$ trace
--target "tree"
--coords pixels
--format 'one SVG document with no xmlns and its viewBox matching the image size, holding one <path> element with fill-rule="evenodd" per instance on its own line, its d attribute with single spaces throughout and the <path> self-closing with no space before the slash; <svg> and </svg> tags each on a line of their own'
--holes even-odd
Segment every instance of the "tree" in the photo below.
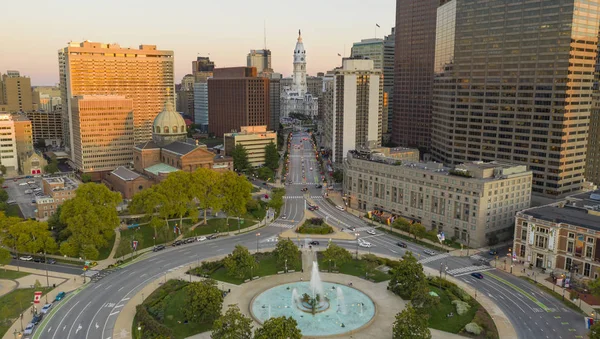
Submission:
<svg viewBox="0 0 600 339">
<path fill-rule="evenodd" d="M 332 177 L 335 182 L 339 183 L 343 182 L 343 171 L 339 170 L 335 170 Z"/>
<path fill-rule="evenodd" d="M 408 305 L 403 311 L 396 315 L 396 319 L 393 326 L 393 339 L 427 339 L 431 338 L 431 333 L 428 327 L 428 318 L 416 312 L 412 306 Z"/>
<path fill-rule="evenodd" d="M 269 168 L 270 169 L 274 172 L 278 169 L 279 165 L 279 154 L 277 149 L 277 145 L 275 143 L 271 142 L 265 146 L 265 167 Z"/>
<path fill-rule="evenodd" d="M 117 192 L 112 192 L 105 186 L 101 184 L 91 183 L 86 183 L 79 186 L 76 191 L 76 196 L 63 204 L 60 217 L 60 221 L 66 224 L 68 229 L 71 234 L 66 242 L 61 243 L 61 254 L 72 256 L 84 255 L 84 251 L 92 255 L 98 253 L 98 249 L 108 246 L 108 241 L 113 235 L 115 230 L 120 224 L 116 208 L 121 201 L 121 195 Z M 85 258 L 94 259 L 98 257 L 87 257 Z"/>
<path fill-rule="evenodd" d="M 56 156 L 53 156 L 51 159 L 50 163 L 47 164 L 44 168 L 44 172 L 52 174 L 59 172 L 58 163 Z"/>
<path fill-rule="evenodd" d="M 5 266 L 9 264 L 11 260 L 11 256 L 10 252 L 6 249 L 2 247 L 0 247 L 0 265 L 4 266 L 5 270 L 6 270 Z"/>
<path fill-rule="evenodd" d="M 422 266 L 412 254 L 409 250 L 403 257 L 403 259 L 393 273 L 392 279 L 390 280 L 389 285 L 390 290 L 404 299 L 409 299 L 412 295 L 414 291 L 426 284 L 426 278 Z"/>
<path fill-rule="evenodd" d="M 419 239 L 423 237 L 426 233 L 427 232 L 425 226 L 419 223 L 412 223 L 414 224 L 410 225 L 410 233 L 413 234 L 413 235 L 415 239 L 419 238 Z"/>
<path fill-rule="evenodd" d="M 600 322 L 595 321 L 594 325 L 591 326 L 589 334 L 589 339 L 600 339 Z"/>
<path fill-rule="evenodd" d="M 1 164 L 0 165 L 0 172 L 3 176 L 4 175 L 7 173 L 7 170 L 5 166 Z"/>
<path fill-rule="evenodd" d="M 246 204 L 251 198 L 252 185 L 244 176 L 239 176 L 233 172 L 229 171 L 222 174 L 221 191 L 221 203 L 223 211 L 227 214 L 228 224 L 230 216 L 239 217 L 243 216 L 246 212 Z"/>
<path fill-rule="evenodd" d="M 588 283 L 588 289 L 592 295 L 593 294 L 595 296 L 600 297 L 600 278 L 597 278 Z"/>
<path fill-rule="evenodd" d="M 92 178 L 90 174 L 88 173 L 83 173 L 81 176 L 81 178 L 82 182 L 87 183 L 87 182 L 91 182 Z"/>
<path fill-rule="evenodd" d="M 192 175 L 191 193 L 198 201 L 200 206 L 203 210 L 204 218 L 204 224 L 207 224 L 207 210 L 211 208 L 214 213 L 222 208 L 222 199 L 219 198 L 222 193 L 221 185 L 222 183 L 222 178 L 221 174 L 209 169 L 203 168 L 199 168 Z"/>
<path fill-rule="evenodd" d="M 279 240 L 274 251 L 275 256 L 277 261 L 277 266 L 280 268 L 285 268 L 287 262 L 287 267 L 296 267 L 300 266 L 301 262 L 300 256 L 300 252 L 298 248 L 293 241 L 288 238 Z"/>
<path fill-rule="evenodd" d="M 126 239 L 121 238 L 121 239 L 118 245 L 115 253 L 115 257 L 123 257 L 128 254 L 132 253 L 133 249 L 132 249 L 130 241 Z"/>
<path fill-rule="evenodd" d="M 8 229 L 8 233 L 11 238 L 14 239 L 14 248 L 20 252 L 35 253 L 42 252 L 49 253 L 55 253 L 57 246 L 51 233 L 48 229 L 48 226 L 46 222 L 39 222 L 35 220 L 24 220 L 10 226 Z"/>
<path fill-rule="evenodd" d="M 268 181 L 273 179 L 275 175 L 274 171 L 272 170 L 268 167 L 262 167 L 258 169 L 257 173 L 257 177 L 262 180 Z"/>
<path fill-rule="evenodd" d="M 183 171 L 177 171 L 169 174 L 166 179 L 161 182 L 157 187 L 158 193 L 164 197 L 161 203 L 170 211 L 171 215 L 177 215 L 180 219 L 179 226 L 183 225 L 183 218 L 188 212 L 193 201 L 191 186 L 192 180 L 191 173 Z"/>
<path fill-rule="evenodd" d="M 263 323 L 262 327 L 256 330 L 255 334 L 254 339 L 269 339 L 276 338 L 297 339 L 301 339 L 302 335 L 300 329 L 298 328 L 296 320 L 291 317 L 282 316 L 282 317 L 271 318 L 267 320 Z"/>
<path fill-rule="evenodd" d="M 411 304 L 414 309 L 418 312 L 426 315 L 429 310 L 435 308 L 439 303 L 439 297 L 432 296 L 429 292 L 430 292 L 426 285 L 420 285 L 418 289 L 414 290 L 411 296 Z"/>
<path fill-rule="evenodd" d="M 62 205 L 57 207 L 57 208 L 54 214 L 51 215 L 48 219 L 48 225 L 50 229 L 54 234 L 55 239 L 60 242 L 66 240 L 70 236 L 70 232 L 67 229 L 67 225 L 60 221 L 60 217 L 62 210 Z"/>
<path fill-rule="evenodd" d="M 365 268 L 367 272 L 367 273 L 372 274 L 374 271 L 379 265 L 379 261 L 377 257 L 373 254 L 365 254 L 361 256 L 362 261 L 365 262 Z"/>
<path fill-rule="evenodd" d="M 409 221 L 401 217 L 397 217 L 394 221 L 392 225 L 394 228 L 399 229 L 406 232 L 410 232 L 410 227 L 411 225 Z"/>
<path fill-rule="evenodd" d="M 244 172 L 250 168 L 250 163 L 248 157 L 248 153 L 244 146 L 240 144 L 236 144 L 236 145 L 232 153 L 234 168 L 234 170 L 240 173 Z"/>
<path fill-rule="evenodd" d="M 254 270 L 257 268 L 257 264 L 255 258 L 251 255 L 246 247 L 240 245 L 236 245 L 232 253 L 224 258 L 224 265 L 227 271 L 227 274 L 233 277 L 238 278 L 251 278 Z"/>
<path fill-rule="evenodd" d="M 186 286 L 185 289 L 186 301 L 182 308 L 183 313 L 187 320 L 198 322 L 205 322 L 212 321 L 220 315 L 223 301 L 223 293 L 217 288 L 217 284 L 212 278 L 198 282 L 193 282 Z"/>
<path fill-rule="evenodd" d="M 237 305 L 230 305 L 225 314 L 217 318 L 213 324 L 213 330 L 211 334 L 212 339 L 252 339 L 252 320 L 241 313 Z"/>
<path fill-rule="evenodd" d="M 337 245 L 332 243 L 328 247 L 323 253 L 323 256 L 326 262 L 330 260 L 333 261 L 334 265 L 342 265 L 352 259 L 352 256 L 348 250 Z"/>
</svg>

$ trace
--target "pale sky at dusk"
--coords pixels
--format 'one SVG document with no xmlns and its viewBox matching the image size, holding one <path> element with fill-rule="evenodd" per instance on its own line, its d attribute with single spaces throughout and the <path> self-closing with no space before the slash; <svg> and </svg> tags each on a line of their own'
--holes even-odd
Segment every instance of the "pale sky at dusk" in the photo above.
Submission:
<svg viewBox="0 0 600 339">
<path fill-rule="evenodd" d="M 244 66 L 249 49 L 263 49 L 263 19 L 267 22 L 267 46 L 272 52 L 272 65 L 274 70 L 289 76 L 292 69 L 292 54 L 298 32 L 301 28 L 307 55 L 307 69 L 310 76 L 342 64 L 336 53 L 343 54 L 344 46 L 348 57 L 352 43 L 374 36 L 376 22 L 382 27 L 377 29 L 377 37 L 381 38 L 390 33 L 395 21 L 395 0 L 264 0 L 246 1 L 234 0 L 206 1 L 107 0 L 99 1 L 61 0 L 54 1 L 40 0 L 21 1 L 7 0 L 3 2 L 2 29 L 0 33 L 0 73 L 5 73 L 7 69 L 20 70 L 22 75 L 30 76 L 34 85 L 52 85 L 58 82 L 58 70 L 57 51 L 71 41 L 117 42 L 124 47 L 136 47 L 141 44 L 153 44 L 164 50 L 173 50 L 175 54 L 175 77 L 178 84 L 184 74 L 191 73 L 191 63 L 198 54 L 211 57 L 217 67 Z"/>
</svg>

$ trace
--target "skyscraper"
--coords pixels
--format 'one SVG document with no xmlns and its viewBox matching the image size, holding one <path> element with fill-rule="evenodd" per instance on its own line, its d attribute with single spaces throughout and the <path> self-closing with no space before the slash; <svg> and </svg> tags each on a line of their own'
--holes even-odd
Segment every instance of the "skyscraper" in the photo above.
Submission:
<svg viewBox="0 0 600 339">
<path fill-rule="evenodd" d="M 194 115 L 194 95 L 193 86 L 195 82 L 195 77 L 191 74 L 187 74 L 182 78 L 181 85 L 177 94 L 177 110 L 185 115 L 191 116 L 193 119 Z"/>
<path fill-rule="evenodd" d="M 196 60 L 192 62 L 192 69 L 195 81 L 195 83 L 206 81 L 210 77 L 212 77 L 215 68 L 215 64 L 211 61 L 209 57 L 198 56 Z"/>
<path fill-rule="evenodd" d="M 533 173 L 532 192 L 536 194 L 551 197 L 559 197 L 579 191 L 583 182 L 592 98 L 600 9 L 598 1 L 565 0 L 543 1 L 452 0 L 441 5 L 437 12 L 437 30 L 433 116 L 432 151 L 434 158 L 448 164 L 481 160 L 485 161 L 500 160 L 529 165 Z"/>
<path fill-rule="evenodd" d="M 264 77 L 257 77 L 256 68 L 252 67 L 233 67 L 229 68 L 215 68 L 213 78 L 208 79 L 208 98 L 209 132 L 220 138 L 226 133 L 240 131 L 242 126 L 255 126 L 270 125 L 270 98 L 269 79 Z"/>
<path fill-rule="evenodd" d="M 330 129 L 323 133 L 328 134 L 325 138 L 331 145 L 334 163 L 340 164 L 349 151 L 363 147 L 381 146 L 382 128 L 382 114 L 383 86 L 382 71 L 374 68 L 372 60 L 364 59 L 344 58 L 342 67 L 335 70 L 332 86 L 328 86 L 333 95 L 331 108 L 329 112 L 332 116 L 325 118 Z"/>
<path fill-rule="evenodd" d="M 129 166 L 133 165 L 134 127 L 133 100 L 122 96 L 103 96 L 85 95 L 73 97 L 71 103 L 73 134 L 73 157 L 72 161 L 76 169 L 84 173 L 109 171 L 121 166 Z"/>
<path fill-rule="evenodd" d="M 351 57 L 364 57 L 373 60 L 374 65 L 374 69 L 383 70 L 384 54 L 384 46 L 383 39 L 373 38 L 368 39 L 363 39 L 359 42 L 354 42 L 351 51 Z"/>
<path fill-rule="evenodd" d="M 135 144 L 152 139 L 152 121 L 160 111 L 167 98 L 168 89 L 171 89 L 171 96 L 174 92 L 174 83 L 173 52 L 158 50 L 155 45 L 141 45 L 139 49 L 123 48 L 117 44 L 107 44 L 85 41 L 81 43 L 71 43 L 66 47 L 58 51 L 61 94 L 63 111 L 63 135 L 65 139 L 65 145 L 71 152 L 73 158 L 73 148 L 72 135 L 73 131 L 71 98 L 81 95 L 121 95 L 133 100 L 133 117 Z"/>
<path fill-rule="evenodd" d="M 208 79 L 212 77 L 215 67 L 214 62 L 210 61 L 210 57 L 204 57 L 198 56 L 196 60 L 192 62 L 192 68 L 194 79 L 193 89 L 194 97 L 194 123 L 200 125 L 202 130 L 206 132 L 208 131 L 209 118 L 208 111 Z"/>
<path fill-rule="evenodd" d="M 395 28 L 392 26 L 391 33 L 384 38 L 384 58 L 383 62 L 384 82 L 384 91 L 383 124 L 384 139 L 386 134 L 391 132 L 393 117 L 393 105 L 394 83 L 395 48 Z"/>
<path fill-rule="evenodd" d="M 265 73 L 272 73 L 273 71 L 271 65 L 271 51 L 267 49 L 263 49 L 261 50 L 252 50 L 248 53 L 247 58 L 247 67 L 255 67 L 258 74 Z"/>
<path fill-rule="evenodd" d="M 419 147 L 421 150 L 430 148 L 431 125 L 431 113 L 436 24 L 436 11 L 440 0 L 397 0 L 396 5 L 394 90 L 392 141 L 401 146 Z"/>
<path fill-rule="evenodd" d="M 31 81 L 29 77 L 25 77 L 20 75 L 19 71 L 13 71 L 7 71 L 7 74 L 2 75 L 2 85 L 0 88 L 3 92 L 0 97 L 3 98 L 4 102 L 0 101 L 0 105 L 5 104 L 7 112 L 24 112 L 33 110 L 32 94 Z"/>
</svg>

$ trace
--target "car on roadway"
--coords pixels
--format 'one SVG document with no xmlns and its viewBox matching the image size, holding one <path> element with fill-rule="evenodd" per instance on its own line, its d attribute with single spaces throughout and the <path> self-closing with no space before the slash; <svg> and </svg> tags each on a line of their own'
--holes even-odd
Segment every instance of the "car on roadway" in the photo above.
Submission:
<svg viewBox="0 0 600 339">
<path fill-rule="evenodd" d="M 18 259 L 25 261 L 32 261 L 33 259 L 33 257 L 31 256 L 22 256 Z"/>
<path fill-rule="evenodd" d="M 2 188 L 5 189 L 9 187 L 7 185 L 3 185 Z"/>
<path fill-rule="evenodd" d="M 403 248 L 407 248 L 407 244 L 403 242 L 397 242 L 396 245 Z"/>
<path fill-rule="evenodd" d="M 432 250 L 428 249 L 425 249 L 423 252 L 431 256 L 436 255 L 436 252 Z"/>
<path fill-rule="evenodd" d="M 376 233 L 374 229 L 370 229 L 365 232 L 371 235 L 376 235 Z"/>
<path fill-rule="evenodd" d="M 339 205 L 337 205 L 336 208 L 337 209 L 341 211 L 344 211 L 345 209 L 345 208 Z"/>
<path fill-rule="evenodd" d="M 39 324 L 41 321 L 43 317 L 43 314 L 39 313 L 38 313 L 34 315 L 31 322 L 32 323 L 35 325 Z"/>
<path fill-rule="evenodd" d="M 472 276 L 478 279 L 483 279 L 483 275 L 481 273 L 477 272 L 473 272 L 472 274 L 471 272 L 471 276 Z"/>
<path fill-rule="evenodd" d="M 312 241 L 308 244 L 313 245 L 319 245 L 320 244 L 319 241 Z"/>
<path fill-rule="evenodd" d="M 281 215 L 282 220 L 283 219 L 287 219 L 287 217 L 284 213 L 283 215 Z"/>
<path fill-rule="evenodd" d="M 29 335 L 33 334 L 33 329 L 34 331 L 35 324 L 31 323 L 29 323 L 26 327 L 23 333 L 25 335 Z"/>
<path fill-rule="evenodd" d="M 311 167 L 308 169 L 311 171 L 313 171 L 313 168 Z"/>
<path fill-rule="evenodd" d="M 210 235 L 206 238 L 209 240 L 215 239 L 219 237 L 218 236 L 217 234 L 214 234 Z"/>
<path fill-rule="evenodd" d="M 184 242 L 182 243 L 187 244 L 192 243 L 196 241 L 196 239 L 194 238 L 188 238 L 182 241 Z"/>
<path fill-rule="evenodd" d="M 364 241 L 359 241 L 359 245 L 360 247 L 364 247 L 368 248 L 372 247 L 372 244 L 368 242 Z"/>
<path fill-rule="evenodd" d="M 319 188 L 318 189 L 323 187 L 323 185 L 319 184 L 315 186 L 317 187 L 315 188 Z"/>
<path fill-rule="evenodd" d="M 63 291 L 64 292 L 59 292 L 55 298 L 55 302 L 57 302 L 63 299 L 66 295 L 67 294 Z"/>
<path fill-rule="evenodd" d="M 196 238 L 196 242 L 197 240 L 198 242 L 207 240 L 207 237 L 205 236 L 199 236 Z"/>
<path fill-rule="evenodd" d="M 56 264 L 56 260 L 52 259 L 48 259 L 47 262 L 49 264 Z"/>
<path fill-rule="evenodd" d="M 40 311 L 40 313 L 44 314 L 48 313 L 53 304 L 51 303 L 47 303 L 49 304 L 45 304 Z"/>
<path fill-rule="evenodd" d="M 165 245 L 156 245 L 158 246 L 154 246 L 153 251 L 153 252 L 157 252 L 165 249 Z"/>
</svg>

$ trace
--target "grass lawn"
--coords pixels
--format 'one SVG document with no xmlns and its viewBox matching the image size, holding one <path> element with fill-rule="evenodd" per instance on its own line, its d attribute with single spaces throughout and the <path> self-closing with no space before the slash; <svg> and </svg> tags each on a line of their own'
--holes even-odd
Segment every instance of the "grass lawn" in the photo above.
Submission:
<svg viewBox="0 0 600 339">
<path fill-rule="evenodd" d="M 183 323 L 182 319 L 186 319 L 182 311 L 182 305 L 185 305 L 185 301 L 187 297 L 185 293 L 185 289 L 181 289 L 172 293 L 165 305 L 164 316 L 164 325 L 173 330 L 174 336 L 175 339 L 183 339 L 199 333 L 209 331 L 212 327 L 212 323 L 194 323 L 190 322 L 187 324 Z"/>
<path fill-rule="evenodd" d="M 468 323 L 472 322 L 475 315 L 479 307 L 479 303 L 470 302 L 471 307 L 467 312 L 462 315 L 457 314 L 455 305 L 451 304 L 452 300 L 444 290 L 430 285 L 430 290 L 438 294 L 440 298 L 440 302 L 438 306 L 429 311 L 430 318 L 429 319 L 429 327 L 440 330 L 452 333 L 459 333 Z M 454 313 L 454 317 L 448 318 L 447 316 L 450 312 Z"/>
<path fill-rule="evenodd" d="M 6 333 L 14 320 L 18 318 L 20 314 L 29 308 L 34 296 L 34 291 L 42 291 L 44 295 L 53 288 L 26 288 L 24 289 L 17 289 L 1 297 L 0 298 L 0 333 Z"/>
<path fill-rule="evenodd" d="M 154 246 L 154 228 L 148 225 L 139 225 L 141 226 L 132 229 L 122 230 L 120 231 L 121 235 L 121 241 L 127 241 L 131 242 L 133 238 L 138 241 L 138 250 Z M 159 236 L 157 240 L 157 244 L 162 243 L 162 240 L 164 240 L 164 230 L 163 232 L 163 236 Z M 170 229 L 169 235 L 171 236 L 171 241 L 174 237 L 174 233 Z M 162 230 L 158 230 L 159 233 Z"/>
<path fill-rule="evenodd" d="M 361 259 L 357 260 L 353 258 L 350 261 L 342 265 L 335 265 L 334 269 L 334 263 L 332 263 L 331 269 L 335 270 L 337 269 L 340 273 L 354 276 L 364 278 L 366 271 L 366 262 Z M 382 272 L 378 270 L 373 270 L 373 272 L 369 273 L 369 278 L 374 280 L 376 282 L 380 282 L 392 279 L 389 274 Z M 319 251 L 318 256 L 318 261 L 320 269 L 329 269 L 329 262 L 325 261 Z"/>
<path fill-rule="evenodd" d="M 99 260 L 103 260 L 107 258 L 110 254 L 114 245 L 115 241 L 116 234 L 113 233 L 111 238 L 108 241 L 108 246 L 103 248 L 98 249 L 99 251 L 99 257 L 96 259 Z"/>
<path fill-rule="evenodd" d="M 258 276 L 260 277 L 272 275 L 276 275 L 278 271 L 285 269 L 277 266 L 276 259 L 273 252 L 265 252 L 252 255 L 258 260 L 258 269 L 252 273 L 253 277 Z M 227 270 L 222 266 L 209 276 L 213 279 L 239 285 L 243 283 L 245 279 L 235 278 L 227 275 Z M 299 271 L 302 269 L 301 262 L 301 257 L 297 266 L 289 265 L 287 270 L 294 270 Z"/>
<path fill-rule="evenodd" d="M 0 279 L 16 279 L 29 275 L 29 273 L 17 271 L 12 270 L 0 269 Z"/>
<path fill-rule="evenodd" d="M 11 216 L 20 217 L 22 218 L 23 216 L 20 209 L 18 204 L 10 204 L 9 206 L 8 204 L 5 212 L 6 216 Z"/>
<path fill-rule="evenodd" d="M 189 230 L 184 233 L 184 237 L 188 237 L 195 236 L 211 234 L 216 233 L 220 233 L 238 230 L 238 221 L 234 218 L 230 218 L 229 223 L 229 228 L 227 225 L 227 218 L 216 218 L 214 219 L 208 219 L 207 225 L 198 225 L 193 231 L 189 231 Z M 244 219 L 242 224 L 242 219 L 240 219 L 240 230 L 253 226 L 258 222 L 256 220 L 252 220 Z"/>
</svg>

